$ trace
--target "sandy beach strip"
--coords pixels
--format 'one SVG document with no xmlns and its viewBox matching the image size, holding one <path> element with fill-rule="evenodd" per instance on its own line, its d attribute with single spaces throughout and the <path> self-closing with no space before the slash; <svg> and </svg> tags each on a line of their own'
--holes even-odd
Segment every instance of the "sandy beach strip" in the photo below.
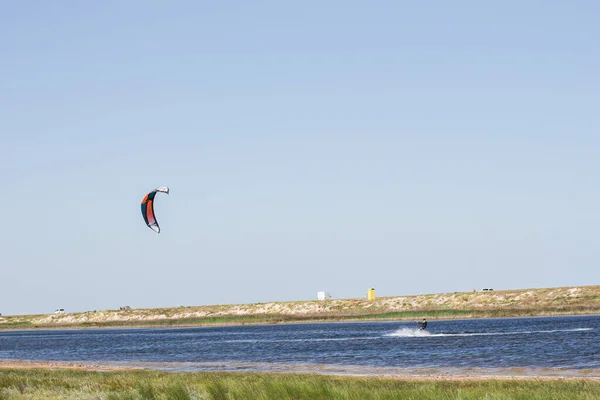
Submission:
<svg viewBox="0 0 600 400">
<path fill-rule="evenodd" d="M 469 381 L 502 380 L 585 380 L 600 381 L 600 370 L 577 370 L 553 371 L 522 368 L 514 369 L 509 368 L 488 370 L 476 369 L 459 369 L 427 368 L 387 371 L 379 374 L 370 370 L 360 373 L 360 368 L 356 368 L 353 373 L 330 371 L 324 375 L 379 379 L 390 379 L 410 381 Z M 8 360 L 0 360 L 0 370 L 22 369 L 67 370 L 98 371 L 126 371 L 149 370 L 168 372 L 195 372 L 176 369 L 170 371 L 166 371 L 153 363 L 128 363 L 120 365 L 112 364 L 72 362 L 60 361 Z M 295 373 L 322 374 L 322 371 L 307 369 L 292 369 L 288 370 L 262 371 L 258 373 Z M 199 372 L 208 373 L 213 372 L 225 373 L 229 371 L 216 371 L 204 370 Z M 243 373 L 252 373 L 257 371 L 239 371 Z M 168 366 L 163 363 L 159 364 L 163 367 Z"/>
<path fill-rule="evenodd" d="M 107 371 L 116 371 L 137 370 L 140 368 L 128 367 L 124 367 L 109 365 L 88 364 L 72 362 L 52 361 L 39 361 L 17 360 L 0 360 L 0 370 L 15 369 L 43 369 L 47 370 L 58 369 L 66 369 L 92 371 L 104 370 Z"/>
</svg>

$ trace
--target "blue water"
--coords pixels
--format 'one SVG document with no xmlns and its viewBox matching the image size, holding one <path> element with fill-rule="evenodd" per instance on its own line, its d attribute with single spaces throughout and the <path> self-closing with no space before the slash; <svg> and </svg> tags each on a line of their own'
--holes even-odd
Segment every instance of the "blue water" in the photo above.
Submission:
<svg viewBox="0 0 600 400">
<path fill-rule="evenodd" d="M 600 316 L 429 321 L 428 331 L 419 332 L 413 322 L 322 323 L 223 327 L 70 330 L 22 331 L 0 332 L 0 359 L 79 362 L 109 365 L 124 364 L 155 367 L 160 369 L 201 370 L 269 370 L 273 371 L 306 367 L 318 370 L 320 366 L 339 371 L 375 371 L 379 369 L 487 369 L 520 368 L 572 370 L 600 369 Z"/>
</svg>

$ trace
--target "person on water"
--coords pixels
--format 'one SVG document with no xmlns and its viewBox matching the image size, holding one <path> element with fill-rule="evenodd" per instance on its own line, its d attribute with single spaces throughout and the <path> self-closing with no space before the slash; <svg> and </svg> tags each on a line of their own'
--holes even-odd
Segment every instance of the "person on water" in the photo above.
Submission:
<svg viewBox="0 0 600 400">
<path fill-rule="evenodd" d="M 419 330 L 425 330 L 427 326 L 427 322 L 425 318 L 424 317 L 422 322 L 420 322 L 414 321 L 418 324 L 420 324 L 420 326 Z"/>
</svg>

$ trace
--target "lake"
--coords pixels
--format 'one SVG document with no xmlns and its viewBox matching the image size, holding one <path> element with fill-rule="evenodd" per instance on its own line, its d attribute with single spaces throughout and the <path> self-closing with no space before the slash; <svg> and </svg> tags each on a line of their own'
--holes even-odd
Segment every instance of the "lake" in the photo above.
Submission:
<svg viewBox="0 0 600 400">
<path fill-rule="evenodd" d="M 428 374 L 473 374 L 594 375 L 600 374 L 600 316 L 574 316 L 570 317 L 545 317 L 430 321 L 426 331 L 418 331 L 415 322 L 377 322 L 319 323 L 217 327 L 11 331 L 0 332 L 0 359 L 77 362 L 104 365 L 133 366 L 170 371 L 237 371 L 308 372 L 365 375 Z"/>
</svg>

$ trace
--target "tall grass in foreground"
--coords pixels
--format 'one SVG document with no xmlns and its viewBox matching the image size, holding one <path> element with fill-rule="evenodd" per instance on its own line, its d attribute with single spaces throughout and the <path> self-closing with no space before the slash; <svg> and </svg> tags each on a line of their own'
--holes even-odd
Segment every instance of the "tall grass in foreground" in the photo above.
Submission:
<svg viewBox="0 0 600 400">
<path fill-rule="evenodd" d="M 401 380 L 390 378 L 339 377 L 303 374 L 213 373 L 171 373 L 150 371 L 102 372 L 63 370 L 0 370 L 0 399 L 84 399 L 130 400 L 139 399 L 203 399 L 207 400 L 296 399 L 326 400 L 347 399 L 404 399 L 427 400 L 459 399 L 463 400 L 486 399 L 508 400 L 513 399 L 541 400 L 600 399 L 600 382 L 591 380 L 539 380 L 533 379 L 521 380 L 497 379 L 460 381 L 452 380 Z"/>
</svg>

